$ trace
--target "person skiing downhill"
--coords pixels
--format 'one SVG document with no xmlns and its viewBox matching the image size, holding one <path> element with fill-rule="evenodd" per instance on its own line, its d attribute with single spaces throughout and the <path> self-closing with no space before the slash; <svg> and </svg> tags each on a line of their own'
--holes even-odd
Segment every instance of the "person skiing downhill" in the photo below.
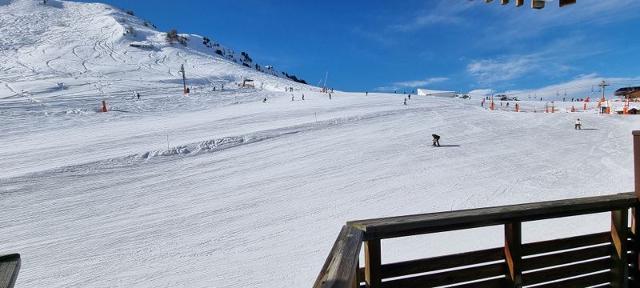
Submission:
<svg viewBox="0 0 640 288">
<path fill-rule="evenodd" d="M 581 130 L 582 126 L 581 128 L 581 120 L 578 118 L 575 123 L 574 128 L 576 130 Z"/>
<path fill-rule="evenodd" d="M 440 143 L 439 142 L 440 136 L 436 134 L 432 134 L 433 140 L 433 146 L 440 147 Z"/>
<path fill-rule="evenodd" d="M 404 98 L 404 104 L 406 107 L 407 103 L 407 98 Z"/>
</svg>

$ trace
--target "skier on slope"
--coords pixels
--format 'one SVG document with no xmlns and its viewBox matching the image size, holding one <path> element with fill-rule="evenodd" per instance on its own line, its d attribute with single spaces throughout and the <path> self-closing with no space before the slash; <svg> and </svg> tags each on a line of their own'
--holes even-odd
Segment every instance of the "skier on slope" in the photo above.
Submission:
<svg viewBox="0 0 640 288">
<path fill-rule="evenodd" d="M 305 100 L 304 94 L 302 94 L 302 100 Z"/>
<path fill-rule="evenodd" d="M 404 98 L 404 104 L 406 107 L 407 103 L 407 98 Z"/>
<path fill-rule="evenodd" d="M 578 118 L 575 123 L 574 128 L 576 130 L 581 130 L 582 126 L 581 128 L 581 120 Z"/>
<path fill-rule="evenodd" d="M 440 147 L 440 143 L 439 142 L 440 136 L 436 134 L 432 134 L 433 140 L 433 146 L 435 146 Z"/>
</svg>

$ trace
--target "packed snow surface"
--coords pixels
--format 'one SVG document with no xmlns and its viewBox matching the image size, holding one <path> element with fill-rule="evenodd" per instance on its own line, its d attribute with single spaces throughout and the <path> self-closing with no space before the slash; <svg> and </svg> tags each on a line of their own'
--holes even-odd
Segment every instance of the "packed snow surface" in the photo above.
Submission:
<svg viewBox="0 0 640 288">
<path fill-rule="evenodd" d="M 633 186 L 631 132 L 640 122 L 635 116 L 597 115 L 591 102 L 589 111 L 581 112 L 582 103 L 554 103 L 557 113 L 542 113 L 545 102 L 520 102 L 525 113 L 515 113 L 505 105 L 492 112 L 480 106 L 480 100 L 414 96 L 403 106 L 404 95 L 333 92 L 331 99 L 314 87 L 301 85 L 187 48 L 167 46 L 153 52 L 135 52 L 120 37 L 121 31 L 109 32 L 116 12 L 107 6 L 52 1 L 52 7 L 33 6 L 37 1 L 0 1 L 0 34 L 3 59 L 0 75 L 0 165 L 0 254 L 20 252 L 24 261 L 16 287 L 310 287 L 343 224 L 350 220 L 629 192 Z M 499 226 L 479 229 L 383 241 L 383 263 L 503 245 Z M 607 230 L 610 219 L 606 214 L 524 224 L 524 237 L 526 242 Z M 191 94 L 184 97 L 177 68 L 183 62 L 200 77 Z M 35 23 L 58 20 L 60 27 L 14 25 L 22 34 L 48 37 L 3 37 L 11 32 L 6 23 Z M 263 83 L 253 88 L 237 87 L 244 74 Z M 431 147 L 432 133 L 440 134 L 442 147 Z M 110 112 L 97 112 L 102 99 L 107 101 Z M 86 32 L 61 38 L 47 38 L 77 30 Z M 573 130 L 576 118 L 581 118 L 584 130 Z M 105 29 L 93 37 L 94 26 L 104 24 Z M 23 13 L 28 9 L 40 13 L 37 18 Z M 58 82 L 65 82 L 65 89 L 56 90 Z M 580 112 L 566 112 L 574 104 Z M 284 87 L 294 87 L 294 92 L 284 92 Z M 141 92 L 139 101 L 132 91 Z M 63 17 L 79 17 L 75 22 Z"/>
</svg>

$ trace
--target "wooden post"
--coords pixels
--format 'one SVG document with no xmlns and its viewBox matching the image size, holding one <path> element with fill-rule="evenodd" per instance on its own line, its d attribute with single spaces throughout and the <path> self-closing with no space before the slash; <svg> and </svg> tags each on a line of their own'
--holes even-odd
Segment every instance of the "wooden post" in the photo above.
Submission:
<svg viewBox="0 0 640 288">
<path fill-rule="evenodd" d="M 632 269 L 629 273 L 633 276 L 635 281 L 639 281 L 638 276 L 640 276 L 640 205 L 636 205 L 632 210 L 631 237 L 633 237 L 633 256 L 630 264 L 631 264 Z M 632 131 L 633 139 L 634 167 L 635 191 L 636 197 L 640 200 L 640 131 Z"/>
<path fill-rule="evenodd" d="M 621 210 L 615 210 L 611 212 L 611 234 L 613 249 L 611 258 L 612 262 L 611 273 L 612 273 L 611 286 L 615 288 L 621 288 L 628 287 L 629 269 L 628 270 L 627 253 L 628 249 L 627 244 L 628 218 L 628 209 Z"/>
<path fill-rule="evenodd" d="M 356 263 L 356 270 L 354 278 L 352 285 L 353 288 L 360 288 L 359 270 L 360 270 L 359 260 L 357 260 Z"/>
<path fill-rule="evenodd" d="M 511 287 L 522 287 L 522 271 L 521 264 L 522 260 L 521 247 L 522 243 L 521 222 L 515 222 L 505 225 L 505 244 L 504 249 L 505 258 L 508 268 L 508 273 L 507 277 Z"/>
<path fill-rule="evenodd" d="M 637 276 L 640 276 L 640 267 L 639 269 L 640 262 L 640 243 L 637 242 L 640 240 L 640 231 L 638 226 L 640 223 L 640 205 L 636 205 L 630 210 L 632 211 L 630 235 L 633 239 L 632 243 L 633 247 L 631 247 L 632 255 L 630 262 L 631 267 L 629 272 L 630 276 L 636 281 L 640 280 Z"/>
<path fill-rule="evenodd" d="M 370 240 L 364 243 L 365 263 L 365 280 L 367 288 L 377 288 L 381 287 L 381 250 L 380 239 Z"/>
<path fill-rule="evenodd" d="M 635 188 L 635 192 L 636 196 L 640 199 L 640 130 L 636 130 L 632 132 L 633 138 L 633 142 L 634 164 L 634 168 Z"/>
</svg>

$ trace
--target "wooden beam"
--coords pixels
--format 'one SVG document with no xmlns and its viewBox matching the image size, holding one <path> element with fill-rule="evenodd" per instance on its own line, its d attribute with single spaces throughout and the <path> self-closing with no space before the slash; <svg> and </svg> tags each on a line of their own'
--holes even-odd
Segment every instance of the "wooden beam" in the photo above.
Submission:
<svg viewBox="0 0 640 288">
<path fill-rule="evenodd" d="M 562 265 L 599 258 L 607 257 L 611 255 L 612 245 L 608 244 L 608 245 L 595 246 L 566 251 L 550 254 L 545 254 L 538 256 L 530 257 L 523 260 L 522 269 L 523 271 L 527 271 L 541 269 L 549 267 Z"/>
<path fill-rule="evenodd" d="M 557 239 L 523 244 L 523 256 L 527 256 L 552 252 L 561 250 L 565 250 L 588 246 L 593 246 L 605 243 L 610 243 L 611 241 L 610 231 L 606 232 L 571 237 L 567 238 Z"/>
<path fill-rule="evenodd" d="M 524 5 L 524 0 L 515 0 L 516 6 L 516 7 L 520 7 Z"/>
<path fill-rule="evenodd" d="M 337 238 L 313 287 L 316 288 L 344 288 L 353 287 L 353 283 L 357 281 L 358 262 L 360 250 L 362 243 L 363 233 L 359 230 L 348 226 L 344 226 Z"/>
<path fill-rule="evenodd" d="M 458 269 L 424 275 L 417 276 L 386 281 L 382 283 L 382 288 L 394 288 L 417 287 L 433 287 L 448 286 L 454 284 L 462 283 L 496 277 L 503 276 L 505 272 L 505 267 L 504 263 L 496 263 Z M 482 286 L 473 286 L 477 288 Z"/>
<path fill-rule="evenodd" d="M 531 0 L 531 8 L 536 9 L 543 9 L 545 6 L 545 1 L 543 0 Z"/>
<path fill-rule="evenodd" d="M 629 269 L 628 270 L 627 255 L 628 209 L 623 209 L 619 210 L 611 211 L 611 235 L 613 247 L 611 258 L 611 273 L 612 271 L 611 286 L 614 288 L 621 288 L 628 287 Z"/>
<path fill-rule="evenodd" d="M 351 225 L 365 231 L 365 240 L 376 239 L 382 239 L 448 231 L 495 225 L 502 225 L 514 222 L 521 222 L 605 212 L 634 206 L 638 203 L 638 199 L 633 192 L 603 196 L 591 197 L 523 204 L 475 209 L 414 215 L 347 222 Z"/>
<path fill-rule="evenodd" d="M 609 258 L 605 258 L 587 262 L 583 262 L 571 265 L 556 267 L 548 269 L 525 273 L 523 275 L 523 284 L 527 286 L 559 280 L 580 276 L 605 270 L 610 268 L 611 262 Z"/>
<path fill-rule="evenodd" d="M 576 0 L 559 0 L 559 7 L 562 7 L 568 5 L 575 4 L 576 2 Z"/>
<path fill-rule="evenodd" d="M 17 279 L 21 264 L 21 259 L 19 254 L 12 254 L 0 256 L 0 287 L 5 288 L 13 288 Z"/>
<path fill-rule="evenodd" d="M 591 287 L 596 286 L 603 287 L 599 285 L 605 284 L 609 282 L 611 278 L 611 271 L 605 271 L 594 274 L 589 275 L 551 283 L 535 287 L 538 288 L 555 288 L 578 287 Z"/>
<path fill-rule="evenodd" d="M 630 269 L 629 273 L 632 278 L 637 280 L 640 275 L 640 227 L 638 227 L 640 224 L 640 205 L 636 205 L 631 211 L 632 211 L 630 235 L 631 240 L 629 246 L 631 251 L 629 259 Z"/>
<path fill-rule="evenodd" d="M 522 287 L 522 269 L 521 265 L 522 261 L 522 253 L 521 249 L 522 241 L 521 224 L 519 221 L 514 223 L 506 224 L 504 227 L 505 237 L 504 254 L 508 269 L 507 278 L 510 283 L 510 287 L 515 287 L 517 288 Z"/>
<path fill-rule="evenodd" d="M 382 265 L 381 271 L 382 269 L 381 278 L 384 279 L 409 275 L 449 269 L 460 267 L 499 261 L 504 259 L 504 248 L 494 248 L 491 249 L 455 254 L 415 260 L 393 263 Z"/>
<path fill-rule="evenodd" d="M 640 199 L 640 130 L 636 130 L 632 132 L 633 138 L 633 149 L 634 169 L 634 173 L 635 193 L 637 198 Z"/>
<path fill-rule="evenodd" d="M 367 288 L 377 288 L 381 287 L 381 244 L 379 238 L 374 240 L 370 240 L 365 242 L 364 246 L 365 262 L 365 282 Z"/>
</svg>

